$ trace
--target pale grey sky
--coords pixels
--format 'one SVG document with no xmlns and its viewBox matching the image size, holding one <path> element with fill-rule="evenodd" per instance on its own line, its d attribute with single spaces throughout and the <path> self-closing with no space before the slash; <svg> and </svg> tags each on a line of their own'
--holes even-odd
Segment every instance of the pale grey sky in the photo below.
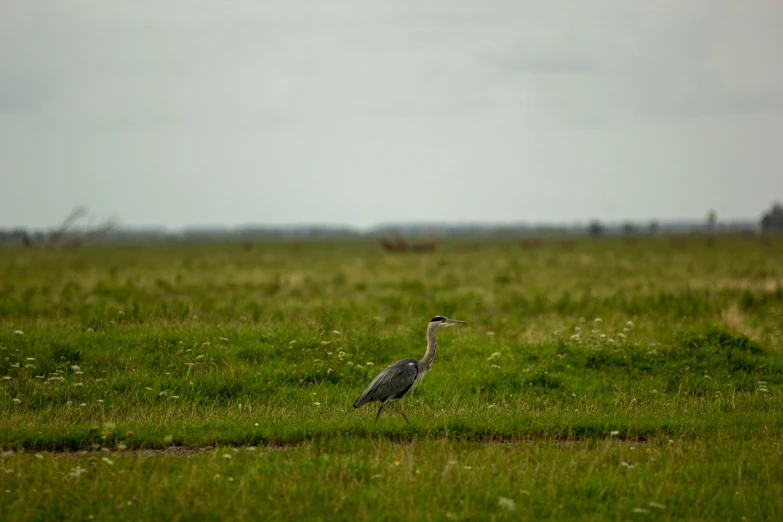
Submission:
<svg viewBox="0 0 783 522">
<path fill-rule="evenodd" d="M 54 226 L 76 205 L 85 205 L 98 217 L 114 216 L 124 225 L 327 223 L 366 226 L 388 221 L 556 221 L 701 218 L 713 207 L 720 219 L 755 218 L 783 193 L 783 1 L 598 0 L 420 1 L 337 0 L 323 1 L 84 1 L 0 0 L 0 228 Z"/>
</svg>

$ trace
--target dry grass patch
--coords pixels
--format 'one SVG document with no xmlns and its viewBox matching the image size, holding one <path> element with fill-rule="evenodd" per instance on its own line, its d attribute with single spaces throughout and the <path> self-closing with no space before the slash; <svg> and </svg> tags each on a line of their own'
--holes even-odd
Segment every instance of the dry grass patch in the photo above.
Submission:
<svg viewBox="0 0 783 522">
<path fill-rule="evenodd" d="M 736 303 L 733 303 L 721 312 L 721 320 L 728 329 L 743 334 L 757 342 L 763 342 L 764 337 L 759 329 L 752 327 L 749 323 L 748 317 L 741 311 Z"/>
</svg>

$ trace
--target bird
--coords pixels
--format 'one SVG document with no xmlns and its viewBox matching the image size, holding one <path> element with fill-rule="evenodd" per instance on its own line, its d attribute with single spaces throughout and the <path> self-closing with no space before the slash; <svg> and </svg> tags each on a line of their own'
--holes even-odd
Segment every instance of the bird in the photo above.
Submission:
<svg viewBox="0 0 783 522">
<path fill-rule="evenodd" d="M 355 409 L 365 404 L 376 401 L 381 401 L 375 420 L 376 424 L 386 401 L 392 399 L 400 399 L 401 414 L 405 421 L 409 422 L 404 409 L 402 399 L 409 390 L 420 381 L 429 369 L 435 356 L 436 350 L 435 332 L 438 328 L 466 324 L 466 321 L 451 319 L 439 315 L 432 318 L 428 325 L 426 334 L 427 348 L 424 357 L 420 360 L 409 358 L 402 359 L 391 364 L 375 377 L 370 384 L 353 404 Z"/>
</svg>

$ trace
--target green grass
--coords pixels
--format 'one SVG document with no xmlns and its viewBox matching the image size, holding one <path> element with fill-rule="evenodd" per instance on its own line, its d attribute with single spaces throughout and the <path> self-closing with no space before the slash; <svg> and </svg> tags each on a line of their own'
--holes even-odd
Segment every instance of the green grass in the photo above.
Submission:
<svg viewBox="0 0 783 522">
<path fill-rule="evenodd" d="M 388 255 L 370 243 L 234 244 L 102 247 L 56 251 L 8 249 L 0 250 L 0 441 L 3 448 L 0 499 L 14 520 L 106 518 L 151 519 L 241 518 L 302 519 L 597 519 L 660 518 L 773 520 L 783 517 L 781 456 L 783 360 L 783 243 L 762 244 L 753 238 L 718 238 L 713 248 L 693 237 L 683 249 L 654 238 L 629 246 L 612 239 L 579 242 L 572 250 L 555 241 L 528 250 L 513 242 L 445 242 L 434 254 Z M 470 325 L 438 332 L 439 348 L 432 370 L 405 403 L 411 424 L 404 422 L 395 403 L 374 424 L 375 406 L 354 409 L 351 404 L 378 371 L 397 358 L 423 356 L 426 322 L 437 314 L 468 320 Z"/>
<path fill-rule="evenodd" d="M 640 444 L 596 439 L 566 443 L 547 439 L 503 444 L 417 439 L 408 444 L 395 444 L 382 437 L 341 443 L 326 441 L 308 443 L 284 449 L 248 448 L 224 448 L 186 456 L 166 454 L 132 456 L 114 453 L 59 456 L 47 453 L 6 458 L 4 464 L 13 470 L 14 489 L 0 498 L 14 509 L 15 518 L 82 519 L 116 517 L 150 520 L 245 518 L 262 514 L 264 519 L 354 519 L 449 518 L 469 519 L 566 518 L 578 519 L 648 517 L 660 518 L 723 519 L 735 514 L 754 520 L 775 520 L 783 516 L 781 446 L 767 437 L 738 439 L 719 433 L 708 442 L 659 439 Z M 717 444 L 732 457 L 716 460 L 712 446 Z M 511 499 L 517 508 L 511 513 L 500 498 Z"/>
</svg>

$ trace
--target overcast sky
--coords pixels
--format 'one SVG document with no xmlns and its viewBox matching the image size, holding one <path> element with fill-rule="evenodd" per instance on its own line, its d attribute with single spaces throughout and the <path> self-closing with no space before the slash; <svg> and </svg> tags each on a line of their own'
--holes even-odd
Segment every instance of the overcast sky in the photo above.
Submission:
<svg viewBox="0 0 783 522">
<path fill-rule="evenodd" d="M 595 218 L 614 221 L 705 217 L 714 208 L 720 219 L 756 218 L 783 194 L 783 1 L 552 1 L 377 0 L 257 1 L 80 1 L 0 0 L 0 226 L 53 227 L 76 205 L 85 205 L 97 218 L 116 217 L 122 225 L 235 225 L 253 223 L 322 223 L 367 226 L 387 221 L 572 222 Z"/>
</svg>

